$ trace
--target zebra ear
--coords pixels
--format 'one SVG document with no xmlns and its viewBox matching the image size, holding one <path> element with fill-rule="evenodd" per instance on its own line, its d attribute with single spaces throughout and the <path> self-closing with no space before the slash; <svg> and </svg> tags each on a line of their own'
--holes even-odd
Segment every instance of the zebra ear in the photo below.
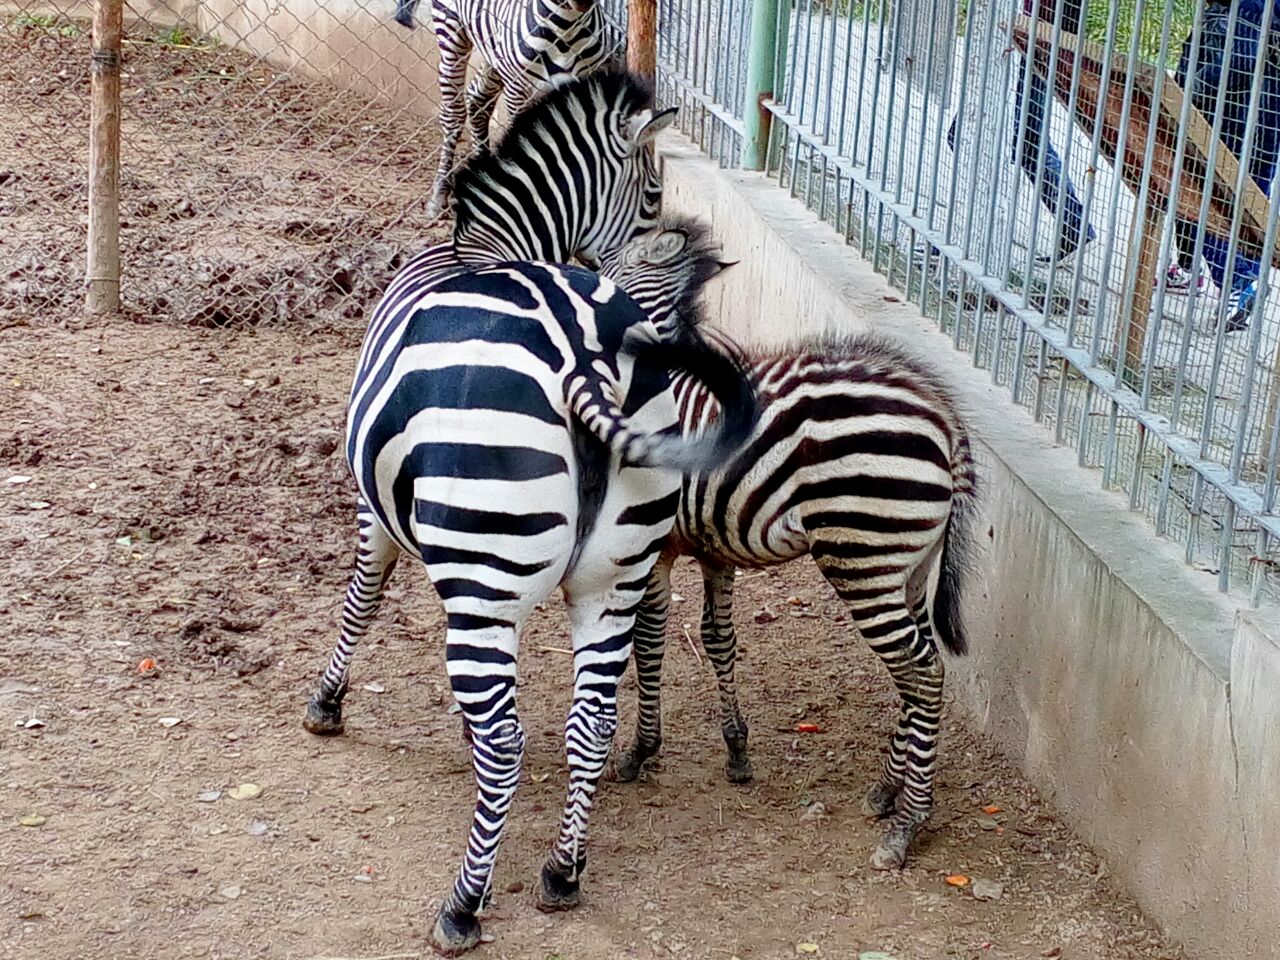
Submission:
<svg viewBox="0 0 1280 960">
<path fill-rule="evenodd" d="M 710 276 L 712 277 L 717 276 L 729 268 L 734 266 L 740 262 L 736 260 L 729 261 L 723 260 L 714 261 L 716 267 Z"/>
<path fill-rule="evenodd" d="M 687 245 L 688 239 L 684 232 L 677 230 L 667 230 L 658 235 L 652 246 L 652 262 L 659 265 L 668 263 L 682 253 Z"/>
<path fill-rule="evenodd" d="M 626 134 L 633 152 L 652 142 L 660 132 L 668 127 L 674 122 L 678 108 L 673 107 L 656 113 L 648 108 L 631 115 L 627 122 Z"/>
</svg>

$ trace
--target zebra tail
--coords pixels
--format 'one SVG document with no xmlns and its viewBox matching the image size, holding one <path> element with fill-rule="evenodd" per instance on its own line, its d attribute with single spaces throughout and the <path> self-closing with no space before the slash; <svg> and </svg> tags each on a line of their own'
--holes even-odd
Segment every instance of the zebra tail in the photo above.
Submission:
<svg viewBox="0 0 1280 960">
<path fill-rule="evenodd" d="M 973 552 L 972 525 L 977 513 L 977 476 L 968 437 L 961 435 L 952 458 L 953 489 L 952 506 L 944 536 L 938 583 L 933 605 L 933 620 L 943 646 L 953 656 L 964 656 L 968 651 L 968 642 L 963 622 L 961 604 L 963 583 Z"/>
<path fill-rule="evenodd" d="M 581 382 L 571 403 L 576 417 L 594 434 L 622 457 L 623 462 L 638 466 L 665 467 L 687 473 L 714 468 L 739 449 L 751 435 L 760 417 L 754 384 L 740 360 L 719 351 L 697 336 L 670 342 L 627 340 L 622 349 L 641 364 L 672 372 L 681 371 L 702 382 L 721 405 L 721 414 L 714 432 L 691 439 L 668 433 L 647 434 L 631 429 L 620 411 L 604 399 L 600 384 Z"/>
</svg>

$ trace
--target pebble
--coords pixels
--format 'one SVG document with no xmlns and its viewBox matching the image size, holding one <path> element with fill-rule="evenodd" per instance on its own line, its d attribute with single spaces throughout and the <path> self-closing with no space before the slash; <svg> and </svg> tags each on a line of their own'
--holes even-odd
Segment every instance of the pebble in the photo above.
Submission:
<svg viewBox="0 0 1280 960">
<path fill-rule="evenodd" d="M 221 896 L 228 900 L 232 900 L 236 899 L 240 896 L 242 891 L 240 886 L 235 884 L 221 888 L 219 892 Z"/>
<path fill-rule="evenodd" d="M 1000 882 L 983 879 L 977 879 L 972 882 L 971 891 L 974 898 L 981 901 L 989 901 L 1001 899 L 1004 887 Z"/>
<path fill-rule="evenodd" d="M 828 816 L 828 811 L 824 804 L 820 801 L 815 801 L 807 807 L 805 811 L 800 818 L 800 822 L 810 822 L 823 819 Z"/>
</svg>

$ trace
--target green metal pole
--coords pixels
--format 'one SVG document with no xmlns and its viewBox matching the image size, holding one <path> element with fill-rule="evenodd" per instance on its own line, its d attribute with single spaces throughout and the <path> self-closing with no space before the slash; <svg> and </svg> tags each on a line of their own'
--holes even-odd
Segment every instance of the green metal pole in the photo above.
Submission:
<svg viewBox="0 0 1280 960">
<path fill-rule="evenodd" d="M 767 161 L 770 127 L 770 117 L 762 101 L 773 96 L 774 90 L 780 0 L 752 0 L 752 9 L 744 101 L 742 107 L 744 130 L 741 167 L 750 170 L 763 170 Z"/>
</svg>

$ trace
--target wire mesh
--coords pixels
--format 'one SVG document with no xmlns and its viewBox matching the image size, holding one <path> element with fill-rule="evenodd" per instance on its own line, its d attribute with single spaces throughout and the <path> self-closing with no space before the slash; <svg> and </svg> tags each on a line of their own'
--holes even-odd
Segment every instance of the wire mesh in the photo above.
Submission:
<svg viewBox="0 0 1280 960">
<path fill-rule="evenodd" d="M 173 0 L 127 5 L 122 60 L 121 286 L 124 309 L 132 315 L 208 325 L 257 324 L 284 320 L 324 326 L 363 317 L 403 258 L 436 239 L 441 230 L 428 224 L 423 212 L 438 158 L 436 52 L 430 30 L 409 30 L 393 21 L 392 0 L 281 4 L 258 0 Z M 0 12 L 0 80 L 9 116 L 0 156 L 10 182 L 0 185 L 0 200 L 16 231 L 0 243 L 17 260 L 0 295 L 0 309 L 13 314 L 76 309 L 83 291 L 91 8 L 63 0 L 44 0 L 24 6 L 20 0 Z"/>
<path fill-rule="evenodd" d="M 742 109 L 745 96 L 751 0 L 658 0 L 658 95 L 663 104 L 680 106 L 679 119 L 682 131 L 723 166 L 736 166 L 740 159 L 744 131 Z"/>
<path fill-rule="evenodd" d="M 1112 489 L 1151 519 L 1158 533 L 1183 543 L 1187 562 L 1216 576 L 1220 589 L 1239 588 L 1255 603 L 1280 600 L 1280 520 L 1276 508 L 1280 391 L 1280 309 L 1273 295 L 1277 208 L 1267 202 L 1280 148 L 1280 23 L 1272 0 L 1226 3 L 1186 0 L 796 0 L 789 10 L 782 84 L 768 106 L 774 117 L 770 174 L 838 230 L 984 368 Z M 684 62 L 663 65 L 669 81 L 695 100 L 716 90 Z M 709 0 L 667 0 L 676 30 L 696 32 Z"/>
</svg>

